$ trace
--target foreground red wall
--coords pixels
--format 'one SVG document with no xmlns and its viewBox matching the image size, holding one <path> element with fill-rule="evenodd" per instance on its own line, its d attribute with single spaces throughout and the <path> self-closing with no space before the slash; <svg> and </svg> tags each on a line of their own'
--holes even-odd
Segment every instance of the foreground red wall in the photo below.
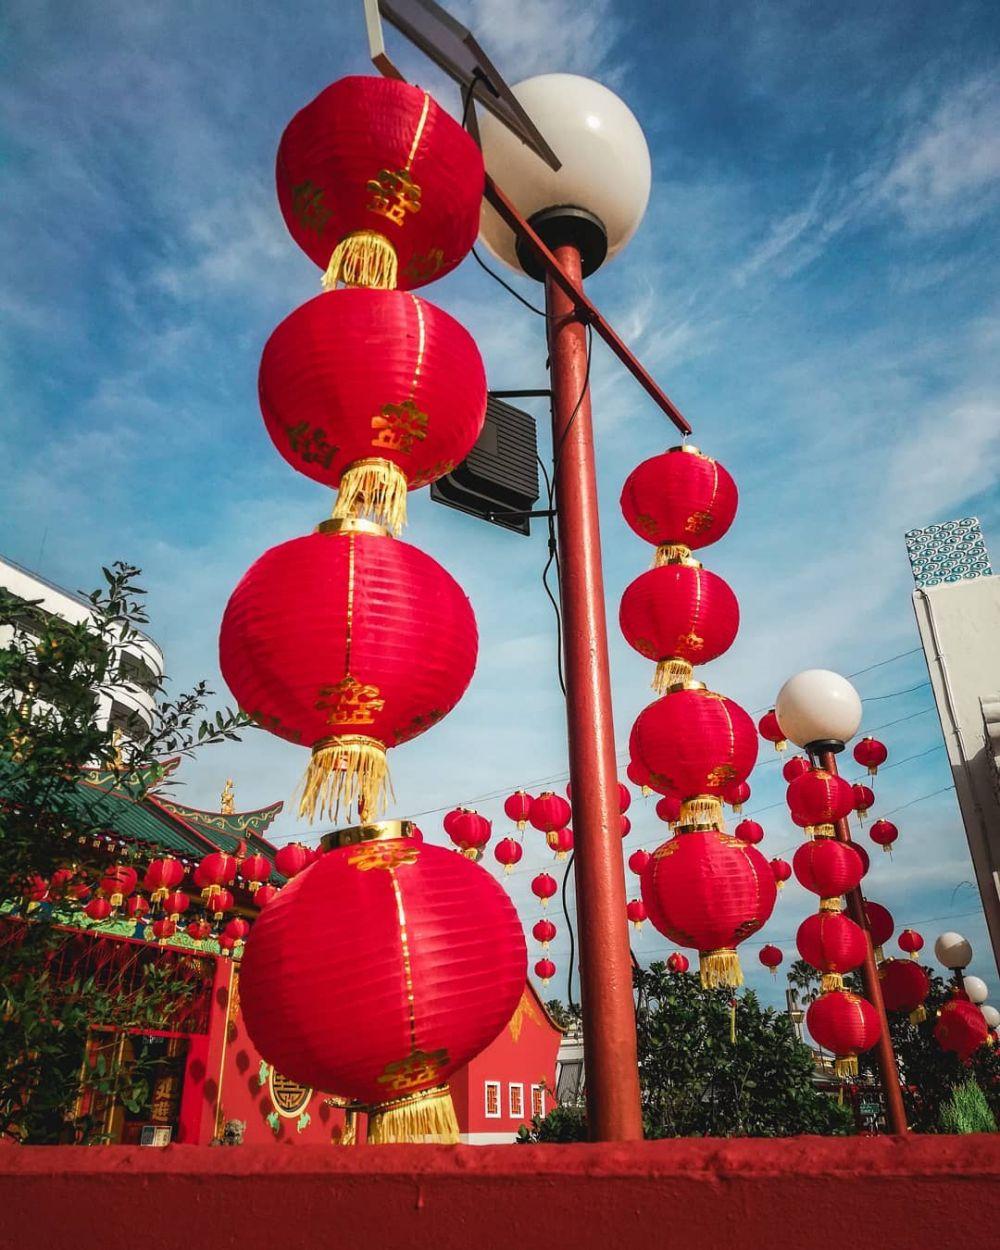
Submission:
<svg viewBox="0 0 1000 1250">
<path fill-rule="evenodd" d="M 990 1244 L 1000 1217 L 1000 1135 L 910 1138 L 681 1140 L 619 1146 L 451 1147 L 266 1148 L 10 1148 L 0 1152 L 0 1244 L 42 1250 L 67 1245 L 123 1250 L 141 1241 L 160 1250 L 191 1250 L 203 1228 L 213 1228 L 212 1245 L 252 1247 L 290 1244 L 349 1250 L 361 1247 L 454 1250 L 503 1245 L 525 1250 L 571 1244 L 575 1250 L 622 1245 L 685 1250 L 722 1250 L 729 1247 L 775 1250 L 941 1250 Z M 502 1216 L 502 1238 L 488 1231 Z"/>
</svg>

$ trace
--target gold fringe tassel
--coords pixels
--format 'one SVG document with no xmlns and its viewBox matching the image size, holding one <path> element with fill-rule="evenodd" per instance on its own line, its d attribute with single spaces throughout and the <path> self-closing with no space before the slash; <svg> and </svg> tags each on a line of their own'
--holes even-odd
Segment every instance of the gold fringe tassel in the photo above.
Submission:
<svg viewBox="0 0 1000 1250">
<path fill-rule="evenodd" d="M 393 462 L 380 458 L 367 458 L 348 465 L 341 477 L 338 494 L 332 514 L 334 519 L 366 517 L 390 530 L 397 537 L 406 524 L 408 484 L 404 474 Z"/>
<path fill-rule="evenodd" d="M 398 261 L 394 247 L 385 236 L 377 232 L 364 230 L 350 233 L 334 249 L 322 281 L 323 290 L 332 291 L 339 285 L 385 289 L 397 289 Z"/>
<path fill-rule="evenodd" d="M 422 1091 L 402 1100 L 373 1107 L 370 1111 L 367 1141 L 371 1144 L 412 1143 L 457 1144 L 459 1140 L 459 1128 L 448 1085 Z"/>
<path fill-rule="evenodd" d="M 651 684 L 652 688 L 659 694 L 665 694 L 671 687 L 684 684 L 691 680 L 693 673 L 692 665 L 684 659 L 674 657 L 660 660 L 657 664 Z"/>
<path fill-rule="evenodd" d="M 922 1004 L 909 1013 L 909 1020 L 911 1024 L 916 1025 L 924 1022 L 927 1018 L 927 1013 L 925 1008 Z"/>
<path fill-rule="evenodd" d="M 641 796 L 646 799 L 652 792 L 652 788 L 644 784 L 641 788 Z"/>
<path fill-rule="evenodd" d="M 677 823 L 682 826 L 689 825 L 715 825 L 720 831 L 724 830 L 722 801 L 718 798 L 710 795 L 699 795 L 682 802 L 680 818 Z"/>
<path fill-rule="evenodd" d="M 699 952 L 699 966 L 702 988 L 737 987 L 743 984 L 743 976 L 736 950 L 726 948 L 707 952 Z"/>
<path fill-rule="evenodd" d="M 839 897 L 830 897 L 828 898 L 821 898 L 819 905 L 820 912 L 834 912 L 838 913 L 842 911 L 842 905 Z"/>
<path fill-rule="evenodd" d="M 821 978 L 821 990 L 824 994 L 829 992 L 843 989 L 843 978 L 841 974 L 833 972 L 824 974 Z"/>
<path fill-rule="evenodd" d="M 813 827 L 812 832 L 812 836 L 817 838 L 832 837 L 836 834 L 833 824 L 821 824 Z"/>
<path fill-rule="evenodd" d="M 834 1071 L 837 1076 L 842 1078 L 858 1076 L 858 1061 L 856 1055 L 851 1055 L 837 1058 L 834 1063 Z"/>
<path fill-rule="evenodd" d="M 377 740 L 361 735 L 343 735 L 321 741 L 313 747 L 312 756 L 305 775 L 298 814 L 312 822 L 318 817 L 338 818 L 342 810 L 347 813 L 356 806 L 359 818 L 369 822 L 376 820 L 383 813 L 394 796 L 388 772 L 385 746 Z"/>
<path fill-rule="evenodd" d="M 682 563 L 692 558 L 691 548 L 681 544 L 663 544 L 656 549 L 651 567 L 655 568 L 674 563 Z"/>
</svg>

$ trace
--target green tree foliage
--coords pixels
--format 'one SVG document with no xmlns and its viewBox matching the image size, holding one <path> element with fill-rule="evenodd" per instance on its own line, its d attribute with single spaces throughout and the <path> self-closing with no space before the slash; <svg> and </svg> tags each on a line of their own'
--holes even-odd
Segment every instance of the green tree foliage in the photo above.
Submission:
<svg viewBox="0 0 1000 1250">
<path fill-rule="evenodd" d="M 969 1079 L 954 1087 L 949 1098 L 941 1108 L 940 1121 L 942 1129 L 945 1133 L 962 1133 L 995 1132 L 998 1127 L 982 1090 L 974 1079 Z"/>
</svg>

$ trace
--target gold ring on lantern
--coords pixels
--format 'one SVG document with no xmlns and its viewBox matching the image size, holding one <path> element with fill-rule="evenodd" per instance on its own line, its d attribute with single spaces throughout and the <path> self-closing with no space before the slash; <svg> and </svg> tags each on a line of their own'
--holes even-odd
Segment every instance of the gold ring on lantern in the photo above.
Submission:
<svg viewBox="0 0 1000 1250">
<path fill-rule="evenodd" d="M 323 520 L 316 526 L 316 532 L 323 535 L 346 533 L 359 533 L 379 537 L 390 537 L 389 530 L 385 527 L 367 519 L 356 517 L 336 517 Z"/>
<path fill-rule="evenodd" d="M 674 452 L 681 452 L 696 455 L 702 458 L 707 458 L 701 450 L 693 445 L 689 444 L 684 444 L 672 447 L 668 449 L 668 454 Z"/>
<path fill-rule="evenodd" d="M 416 827 L 412 820 L 390 820 L 370 823 L 331 831 L 321 837 L 320 845 L 327 851 L 364 842 L 394 840 L 413 837 L 413 832 Z"/>
<path fill-rule="evenodd" d="M 667 687 L 665 693 L 668 694 L 684 691 L 706 691 L 708 688 L 706 684 L 700 681 L 694 680 L 687 680 Z"/>
<path fill-rule="evenodd" d="M 406 523 L 408 481 L 401 468 L 394 462 L 383 457 L 366 457 L 353 462 L 346 467 L 341 475 L 338 493 L 332 515 L 335 520 L 358 518 L 362 513 L 367 513 L 397 537 Z"/>
</svg>

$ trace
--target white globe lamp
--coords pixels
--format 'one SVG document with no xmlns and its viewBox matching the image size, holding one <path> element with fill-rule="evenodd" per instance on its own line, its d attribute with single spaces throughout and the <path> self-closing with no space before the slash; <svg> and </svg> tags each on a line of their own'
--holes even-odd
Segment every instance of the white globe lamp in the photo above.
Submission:
<svg viewBox="0 0 1000 1250">
<path fill-rule="evenodd" d="M 838 752 L 857 732 L 861 722 L 862 708 L 860 697 L 849 681 L 837 673 L 822 669 L 810 669 L 797 674 L 786 681 L 775 700 L 775 713 L 783 734 L 797 745 L 814 751 L 827 750 Z"/>
<path fill-rule="evenodd" d="M 571 74 L 555 73 L 528 78 L 511 89 L 561 163 L 560 170 L 553 170 L 485 109 L 478 123 L 487 170 L 551 249 L 570 242 L 580 250 L 583 277 L 597 269 L 604 260 L 617 254 L 633 236 L 644 215 L 652 183 L 649 151 L 638 121 L 623 100 L 597 81 Z M 492 253 L 511 268 L 541 279 L 544 275 L 532 254 L 485 201 L 481 218 L 481 239 Z"/>
<path fill-rule="evenodd" d="M 993 1006 L 987 1003 L 983 1003 L 980 1007 L 981 1012 L 987 1025 L 990 1030 L 996 1030 L 1000 1025 L 1000 1012 Z"/>
<path fill-rule="evenodd" d="M 971 1002 L 978 1005 L 986 1002 L 989 994 L 988 985 L 980 978 L 972 975 L 963 977 L 963 985 L 966 994 Z"/>
<path fill-rule="evenodd" d="M 960 934 L 953 932 L 947 932 L 942 934 L 936 939 L 934 949 L 937 960 L 945 967 L 951 970 L 957 970 L 968 966 L 971 962 L 973 954 L 971 944 Z"/>
</svg>

